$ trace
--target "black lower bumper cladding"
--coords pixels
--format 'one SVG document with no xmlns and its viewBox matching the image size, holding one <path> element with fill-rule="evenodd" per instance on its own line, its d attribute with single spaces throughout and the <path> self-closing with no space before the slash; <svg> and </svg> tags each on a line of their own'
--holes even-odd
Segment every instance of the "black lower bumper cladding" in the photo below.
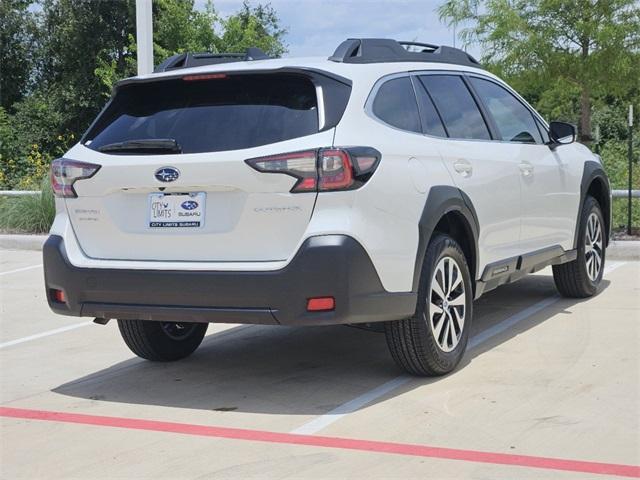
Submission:
<svg viewBox="0 0 640 480">
<path fill-rule="evenodd" d="M 306 240 L 294 258 L 285 268 L 275 271 L 198 271 L 79 268 L 72 265 L 67 257 L 62 236 L 50 235 L 43 248 L 45 280 L 49 305 L 54 312 L 65 315 L 106 318 L 227 323 L 301 325 L 321 325 L 376 322 L 406 318 L 413 314 L 416 306 L 416 293 L 390 293 L 384 289 L 367 253 L 357 241 L 346 235 L 331 235 L 312 237 Z M 307 312 L 306 308 L 309 297 L 335 297 L 335 310 L 326 312 Z M 63 290 L 67 303 L 55 302 L 51 290 Z"/>
</svg>

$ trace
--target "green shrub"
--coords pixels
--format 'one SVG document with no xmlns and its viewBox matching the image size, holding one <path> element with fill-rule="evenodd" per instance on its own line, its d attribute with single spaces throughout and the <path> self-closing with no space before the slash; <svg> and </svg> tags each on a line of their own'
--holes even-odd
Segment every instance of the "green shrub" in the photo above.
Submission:
<svg viewBox="0 0 640 480">
<path fill-rule="evenodd" d="M 626 229 L 628 218 L 628 198 L 614 198 L 612 206 L 612 229 L 615 231 L 626 231 Z M 632 227 L 635 232 L 640 226 L 640 198 L 632 198 Z"/>
<path fill-rule="evenodd" d="M 605 143 L 602 148 L 600 153 L 604 163 L 606 171 L 609 177 L 612 189 L 621 189 L 626 190 L 628 186 L 628 147 L 626 142 L 622 141 L 611 140 Z M 612 226 L 614 230 L 620 230 L 626 228 L 628 211 L 628 204 L 626 198 L 614 198 L 612 208 Z M 632 226 L 636 228 L 640 227 L 640 199 L 634 199 L 632 202 Z M 636 161 L 633 166 L 633 172 L 632 187 L 635 189 L 640 189 L 640 164 Z M 640 141 L 634 145 L 634 155 L 637 157 L 640 152 Z"/>
<path fill-rule="evenodd" d="M 0 230 L 13 233 L 45 233 L 49 231 L 55 215 L 55 202 L 49 179 L 45 178 L 41 183 L 41 192 L 39 195 L 5 198 L 0 201 Z"/>
</svg>

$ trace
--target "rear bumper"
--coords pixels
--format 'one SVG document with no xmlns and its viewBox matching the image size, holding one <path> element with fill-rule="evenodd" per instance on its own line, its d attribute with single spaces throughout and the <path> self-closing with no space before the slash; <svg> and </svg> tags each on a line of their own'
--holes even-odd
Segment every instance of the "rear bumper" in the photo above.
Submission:
<svg viewBox="0 0 640 480">
<path fill-rule="evenodd" d="M 83 268 L 74 267 L 68 260 L 62 236 L 51 235 L 43 247 L 45 282 L 49 304 L 54 312 L 65 315 L 107 318 L 228 323 L 300 325 L 322 325 L 376 322 L 406 318 L 414 313 L 417 295 L 413 292 L 391 293 L 385 291 L 366 251 L 355 239 L 344 235 L 331 235 L 312 237 L 306 240 L 294 258 L 285 268 L 275 271 L 184 271 Z M 307 298 L 332 295 L 335 299 L 335 310 L 328 312 L 306 312 Z M 63 290 L 67 303 L 58 303 L 52 299 L 51 289 Z"/>
</svg>

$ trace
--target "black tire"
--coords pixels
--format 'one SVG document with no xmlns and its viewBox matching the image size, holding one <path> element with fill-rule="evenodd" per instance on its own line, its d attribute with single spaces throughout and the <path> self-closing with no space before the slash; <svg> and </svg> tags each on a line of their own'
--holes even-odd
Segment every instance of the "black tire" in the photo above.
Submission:
<svg viewBox="0 0 640 480">
<path fill-rule="evenodd" d="M 576 298 L 583 298 L 592 296 L 596 293 L 603 276 L 606 250 L 606 229 L 600 205 L 595 198 L 588 196 L 585 200 L 580 218 L 578 237 L 577 257 L 574 261 L 559 265 L 553 265 L 553 275 L 555 284 L 560 294 L 565 297 Z M 590 215 L 595 215 L 598 220 L 602 236 L 601 255 L 601 262 L 598 275 L 594 278 L 590 278 L 587 265 L 587 250 L 586 246 L 588 225 Z"/>
<path fill-rule="evenodd" d="M 153 361 L 173 361 L 182 359 L 193 353 L 201 343 L 208 327 L 207 323 L 166 322 L 137 320 L 118 320 L 118 326 L 123 339 L 132 352 L 142 358 Z"/>
<path fill-rule="evenodd" d="M 418 293 L 418 304 L 414 316 L 405 320 L 386 322 L 385 331 L 388 346 L 395 362 L 402 368 L 412 374 L 422 376 L 436 376 L 446 374 L 454 370 L 462 358 L 467 345 L 473 310 L 473 301 L 471 277 L 465 256 L 457 242 L 447 235 L 437 234 L 428 246 L 423 265 Z M 464 293 L 463 324 L 457 345 L 450 352 L 442 349 L 431 325 L 432 281 L 436 267 L 448 258 L 453 259 L 461 274 L 464 291 L 460 291 L 460 284 L 456 288 L 456 296 L 460 298 Z M 446 327 L 441 327 L 440 334 L 447 336 Z M 447 322 L 443 312 L 438 322 Z"/>
</svg>

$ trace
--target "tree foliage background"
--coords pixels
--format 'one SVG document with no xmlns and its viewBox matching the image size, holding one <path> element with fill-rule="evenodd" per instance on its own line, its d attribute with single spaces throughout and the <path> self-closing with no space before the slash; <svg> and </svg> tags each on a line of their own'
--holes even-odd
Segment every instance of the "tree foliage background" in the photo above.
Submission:
<svg viewBox="0 0 640 480">
<path fill-rule="evenodd" d="M 627 172 L 628 106 L 635 105 L 635 126 L 640 119 L 640 3 L 636 0 L 447 0 L 437 9 L 441 20 L 451 26 L 462 27 L 460 35 L 465 45 L 478 44 L 484 53 L 481 61 L 486 68 L 504 79 L 522 95 L 548 120 L 566 121 L 578 125 L 579 139 L 601 154 L 614 188 L 627 188 Z M 624 223 L 626 203 L 614 202 L 616 224 Z M 640 166 L 636 162 L 633 186 L 640 189 Z M 640 209 L 636 200 L 634 207 L 634 225 L 640 224 Z M 635 135 L 636 160 L 640 149 L 640 135 Z"/>
<path fill-rule="evenodd" d="M 52 158 L 61 154 L 79 138 L 106 102 L 116 81 L 136 74 L 135 14 L 135 0 L 1 0 L 0 5 L 0 188 L 38 188 Z M 240 52 L 250 46 L 256 46 L 273 56 L 279 56 L 287 51 L 283 39 L 286 32 L 272 6 L 244 2 L 237 13 L 227 17 L 220 16 L 210 1 L 202 11 L 194 9 L 194 0 L 153 0 L 154 62 L 159 63 L 173 54 L 187 51 Z"/>
<path fill-rule="evenodd" d="M 602 155 L 614 188 L 627 188 L 626 136 L 626 113 L 629 104 L 635 104 L 636 124 L 640 123 L 640 3 L 636 0 L 444 0 L 437 13 L 444 22 L 457 27 L 464 42 L 479 44 L 483 53 L 482 63 L 509 83 L 549 120 L 564 120 L 578 125 L 581 139 Z M 0 188 L 38 189 L 51 161 L 75 143 L 105 103 L 115 82 L 136 73 L 135 0 L 0 0 Z M 223 18 L 211 2 L 202 10 L 194 9 L 194 0 L 153 0 L 154 58 L 157 64 L 172 54 L 188 51 L 241 51 L 250 46 L 257 46 L 275 57 L 286 53 L 285 32 L 272 6 L 245 2 L 235 14 Z M 620 226 L 626 217 L 623 202 L 614 202 L 615 223 Z M 640 188 L 640 164 L 635 167 L 634 188 Z M 636 200 L 634 215 L 636 225 L 640 225 L 640 209 Z M 635 156 L 640 150 L 640 135 L 636 134 Z"/>
</svg>

